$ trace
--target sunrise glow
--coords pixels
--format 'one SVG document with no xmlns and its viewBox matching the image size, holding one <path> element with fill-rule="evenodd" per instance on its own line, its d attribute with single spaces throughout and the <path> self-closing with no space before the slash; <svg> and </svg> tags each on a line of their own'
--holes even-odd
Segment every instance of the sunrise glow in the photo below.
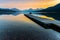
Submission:
<svg viewBox="0 0 60 40">
<path fill-rule="evenodd" d="M 0 8 L 16 8 L 21 9 L 25 9 L 34 8 L 32 9 L 39 8 L 45 8 L 56 5 L 56 4 L 60 3 L 60 0 L 0 0 Z"/>
</svg>

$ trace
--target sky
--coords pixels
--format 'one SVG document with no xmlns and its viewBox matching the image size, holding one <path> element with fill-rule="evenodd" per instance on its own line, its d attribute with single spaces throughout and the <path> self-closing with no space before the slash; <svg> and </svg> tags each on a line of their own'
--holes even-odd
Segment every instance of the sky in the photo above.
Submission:
<svg viewBox="0 0 60 40">
<path fill-rule="evenodd" d="M 25 9 L 34 8 L 32 9 L 41 8 L 45 8 L 56 5 L 56 4 L 60 3 L 60 0 L 0 0 L 0 8 L 16 8 L 21 9 Z"/>
</svg>

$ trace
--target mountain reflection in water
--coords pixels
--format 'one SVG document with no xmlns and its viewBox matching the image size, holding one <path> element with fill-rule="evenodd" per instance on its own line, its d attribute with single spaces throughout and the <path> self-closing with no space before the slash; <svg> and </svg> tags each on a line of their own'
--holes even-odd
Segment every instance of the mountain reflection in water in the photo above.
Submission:
<svg viewBox="0 0 60 40">
<path fill-rule="evenodd" d="M 28 18 L 23 15 L 25 14 L 21 14 L 16 16 L 10 15 L 0 15 L 0 20 L 4 19 L 5 20 L 9 20 L 18 21 L 23 21 L 24 22 L 35 23 Z"/>
</svg>

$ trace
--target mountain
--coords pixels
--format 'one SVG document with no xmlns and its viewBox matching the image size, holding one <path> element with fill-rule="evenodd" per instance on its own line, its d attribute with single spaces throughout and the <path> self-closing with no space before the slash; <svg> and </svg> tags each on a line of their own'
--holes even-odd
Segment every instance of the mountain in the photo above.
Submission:
<svg viewBox="0 0 60 40">
<path fill-rule="evenodd" d="M 45 9 L 37 11 L 40 12 L 51 12 L 55 13 L 56 12 L 60 12 L 60 3 L 56 5 Z"/>
<path fill-rule="evenodd" d="M 22 11 L 16 8 L 12 8 L 11 10 L 19 12 Z"/>
</svg>

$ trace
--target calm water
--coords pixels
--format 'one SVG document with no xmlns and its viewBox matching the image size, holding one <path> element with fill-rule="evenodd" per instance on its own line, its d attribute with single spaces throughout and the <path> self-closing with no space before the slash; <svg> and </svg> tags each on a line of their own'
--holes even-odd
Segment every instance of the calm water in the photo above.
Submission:
<svg viewBox="0 0 60 40">
<path fill-rule="evenodd" d="M 16 16 L 10 15 L 1 15 L 0 18 L 0 40 L 60 40 L 60 33 L 57 32 L 53 30 L 49 29 L 45 29 L 40 26 L 32 21 L 28 18 L 26 17 L 22 14 Z"/>
</svg>

